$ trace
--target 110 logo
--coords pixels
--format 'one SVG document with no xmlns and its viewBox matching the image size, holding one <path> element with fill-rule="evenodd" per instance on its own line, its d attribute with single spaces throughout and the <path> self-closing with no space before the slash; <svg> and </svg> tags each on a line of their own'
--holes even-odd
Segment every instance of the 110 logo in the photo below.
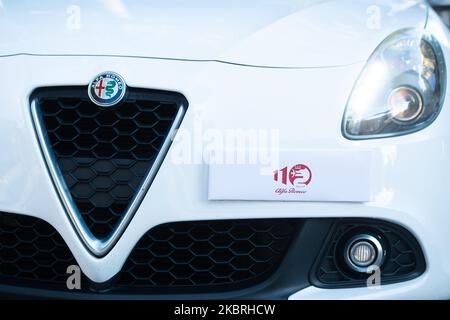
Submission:
<svg viewBox="0 0 450 320">
<path fill-rule="evenodd" d="M 288 166 L 274 172 L 274 180 L 281 183 L 285 185 L 291 184 L 295 188 L 304 188 L 311 183 L 312 177 L 312 173 L 311 169 L 307 166 L 303 164 L 298 164 L 289 169 Z"/>
</svg>

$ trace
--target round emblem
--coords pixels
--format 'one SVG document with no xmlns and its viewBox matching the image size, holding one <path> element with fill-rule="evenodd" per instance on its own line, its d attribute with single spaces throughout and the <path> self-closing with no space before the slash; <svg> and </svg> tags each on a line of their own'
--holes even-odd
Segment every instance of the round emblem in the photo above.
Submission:
<svg viewBox="0 0 450 320">
<path fill-rule="evenodd" d="M 299 164 L 291 168 L 289 175 L 289 179 L 291 183 L 295 187 L 306 187 L 311 182 L 312 178 L 312 173 L 309 167 L 305 165 L 301 164 Z"/>
<path fill-rule="evenodd" d="M 125 96 L 126 90 L 126 86 L 125 82 L 121 76 L 116 73 L 112 72 L 105 72 L 96 76 L 90 83 L 88 89 L 88 94 L 92 102 L 99 106 L 106 107 L 110 107 L 115 105 L 121 102 Z"/>
</svg>

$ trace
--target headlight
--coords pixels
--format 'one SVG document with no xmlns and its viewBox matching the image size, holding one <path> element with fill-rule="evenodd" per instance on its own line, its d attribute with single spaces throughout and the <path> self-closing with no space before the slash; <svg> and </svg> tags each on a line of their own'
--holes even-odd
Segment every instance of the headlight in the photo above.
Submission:
<svg viewBox="0 0 450 320">
<path fill-rule="evenodd" d="M 385 39 L 372 55 L 357 81 L 348 102 L 343 120 L 343 135 L 350 139 L 367 139 L 401 135 L 411 133 L 422 129 L 434 121 L 439 113 L 445 94 L 446 83 L 445 64 L 442 49 L 436 40 L 428 34 L 412 29 L 406 29 L 397 32 Z"/>
</svg>

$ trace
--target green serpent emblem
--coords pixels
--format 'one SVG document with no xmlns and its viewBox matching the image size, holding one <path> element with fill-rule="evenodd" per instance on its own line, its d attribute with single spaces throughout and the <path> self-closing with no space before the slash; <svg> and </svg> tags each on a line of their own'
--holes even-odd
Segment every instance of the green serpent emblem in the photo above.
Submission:
<svg viewBox="0 0 450 320">
<path fill-rule="evenodd" d="M 109 81 L 106 87 L 106 97 L 107 95 L 110 99 L 111 97 L 114 92 L 114 88 L 116 87 L 117 83 L 115 80 L 110 80 L 112 81 Z"/>
</svg>

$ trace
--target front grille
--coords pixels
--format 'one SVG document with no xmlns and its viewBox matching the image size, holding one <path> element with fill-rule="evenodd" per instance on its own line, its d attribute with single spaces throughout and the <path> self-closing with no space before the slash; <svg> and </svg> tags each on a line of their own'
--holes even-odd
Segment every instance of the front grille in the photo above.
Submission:
<svg viewBox="0 0 450 320">
<path fill-rule="evenodd" d="M 336 225 L 333 233 L 316 268 L 316 272 L 313 276 L 315 281 L 315 286 L 326 287 L 348 287 L 365 286 L 368 278 L 370 274 L 360 273 L 356 273 L 346 268 L 346 264 L 343 260 L 343 248 L 344 244 L 348 239 L 348 235 L 360 233 L 368 233 L 379 235 L 383 241 L 386 251 L 386 255 L 385 260 L 380 269 L 381 273 L 381 284 L 400 282 L 412 279 L 422 274 L 425 268 L 425 263 L 422 251 L 415 238 L 405 229 L 401 227 L 387 222 L 375 220 L 363 220 L 341 219 Z"/>
<path fill-rule="evenodd" d="M 299 222 L 284 220 L 237 220 L 231 221 L 182 222 L 161 225 L 148 232 L 137 244 L 123 268 L 118 280 L 118 285 L 122 287 L 194 287 L 199 288 L 206 287 L 210 290 L 214 288 L 221 288 L 227 285 L 233 285 L 234 289 L 260 281 L 273 274 L 285 254 L 292 239 L 299 227 Z"/>
<path fill-rule="evenodd" d="M 47 143 L 55 159 L 72 200 L 82 217 L 86 225 L 96 238 L 103 239 L 109 236 L 127 211 L 153 165 L 166 139 L 180 107 L 179 97 L 175 94 L 158 92 L 147 90 L 130 89 L 127 97 L 120 105 L 108 108 L 100 107 L 92 103 L 88 97 L 86 88 L 71 87 L 44 89 L 34 94 L 47 138 Z"/>
<path fill-rule="evenodd" d="M 122 269 L 114 279 L 107 284 L 101 286 L 103 291 L 110 293 L 142 294 L 151 293 L 173 293 L 200 292 L 203 288 L 206 292 L 236 290 L 256 285 L 274 274 L 287 252 L 290 244 L 302 226 L 301 220 L 259 220 L 210 221 L 198 222 L 182 222 L 160 225 L 147 232 L 134 248 Z M 66 272 L 68 266 L 77 264 L 71 253 L 61 237 L 54 228 L 42 220 L 33 217 L 0 213 L 0 284 L 46 289 L 67 290 L 66 283 L 68 276 Z M 98 286 L 86 287 L 89 282 L 85 277 L 82 287 L 83 291 L 96 290 Z"/>
<path fill-rule="evenodd" d="M 40 287 L 60 289 L 66 289 L 65 285 L 67 278 L 66 271 L 68 266 L 77 264 L 70 251 L 61 237 L 54 228 L 42 220 L 32 217 L 0 213 L 0 284 L 19 285 L 24 285 L 30 287 Z"/>
</svg>

